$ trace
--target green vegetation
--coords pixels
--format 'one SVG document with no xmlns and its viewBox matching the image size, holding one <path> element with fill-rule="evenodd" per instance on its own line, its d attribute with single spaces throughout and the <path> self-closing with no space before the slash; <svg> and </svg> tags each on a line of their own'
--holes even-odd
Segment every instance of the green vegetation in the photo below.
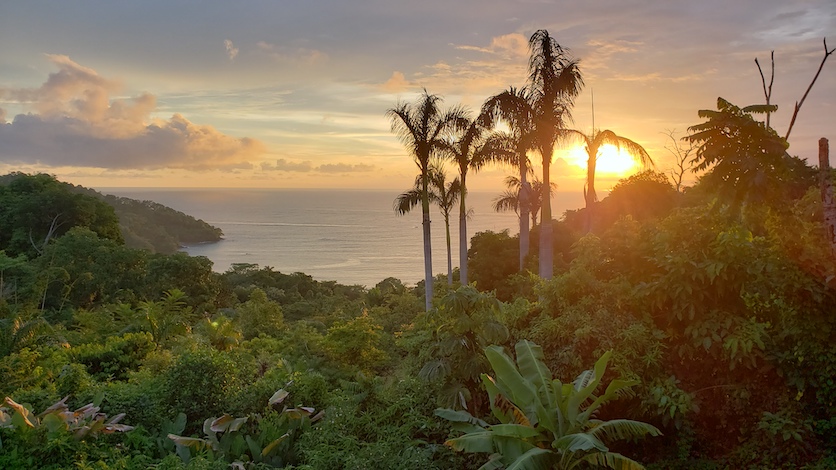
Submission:
<svg viewBox="0 0 836 470">
<path fill-rule="evenodd" d="M 594 203 L 595 225 L 587 232 L 585 207 L 555 221 L 543 210 L 527 256 L 519 256 L 525 245 L 507 232 L 475 234 L 468 252 L 469 284 L 426 281 L 414 287 L 388 277 L 369 290 L 241 263 L 218 275 L 207 258 L 155 253 L 123 245 L 112 209 L 44 175 L 20 176 L 0 188 L 0 379 L 0 467 L 11 469 L 238 469 L 282 468 L 305 469 L 694 468 L 832 468 L 836 463 L 836 352 L 831 344 L 836 328 L 836 263 L 826 242 L 820 196 L 805 162 L 775 153 L 787 143 L 753 119 L 748 109 L 721 102 L 719 111 L 700 114 L 708 121 L 696 128 L 697 162 L 707 171 L 696 184 L 678 191 L 663 174 L 647 171 L 621 181 L 608 196 Z M 418 109 L 407 106 L 392 110 L 393 122 L 412 123 Z M 733 138 L 717 135 L 719 118 L 739 125 Z M 427 142 L 421 135 L 403 135 L 421 159 Z M 772 182 L 776 193 L 762 194 L 759 173 Z M 546 258 L 552 276 L 535 276 Z M 425 94 L 421 103 L 433 108 L 438 98 Z M 553 47 L 548 36 L 538 32 L 535 38 Z M 554 239 L 536 237 L 547 226 Z M 429 202 L 421 175 L 421 199 Z M 741 172 L 741 162 L 757 173 Z"/>
</svg>

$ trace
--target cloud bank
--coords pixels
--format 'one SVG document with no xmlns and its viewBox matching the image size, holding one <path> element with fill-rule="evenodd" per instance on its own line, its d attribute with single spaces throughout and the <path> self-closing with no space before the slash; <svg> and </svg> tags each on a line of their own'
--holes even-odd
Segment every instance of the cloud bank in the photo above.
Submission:
<svg viewBox="0 0 836 470">
<path fill-rule="evenodd" d="M 255 139 L 230 137 L 211 126 L 194 124 L 178 113 L 167 120 L 150 117 L 156 108 L 156 98 L 148 92 L 132 98 L 114 98 L 121 88 L 120 82 L 100 76 L 95 70 L 79 65 L 64 55 L 46 55 L 57 68 L 39 88 L 27 89 L 0 88 L 0 99 L 21 105 L 30 112 L 15 115 L 11 122 L 6 122 L 6 112 L 0 108 L 0 159 L 8 163 L 37 164 L 51 166 L 77 166 L 110 169 L 175 169 L 198 170 L 244 168 L 253 167 L 249 162 L 264 152 L 264 145 Z"/>
<path fill-rule="evenodd" d="M 285 159 L 278 159 L 274 165 L 265 162 L 261 166 L 262 170 L 267 171 L 297 172 L 302 173 L 315 172 L 333 174 L 353 173 L 362 172 L 369 172 L 375 169 L 374 165 L 363 164 L 329 163 L 316 166 L 312 164 L 312 162 L 308 160 L 300 162 L 292 162 Z"/>
</svg>

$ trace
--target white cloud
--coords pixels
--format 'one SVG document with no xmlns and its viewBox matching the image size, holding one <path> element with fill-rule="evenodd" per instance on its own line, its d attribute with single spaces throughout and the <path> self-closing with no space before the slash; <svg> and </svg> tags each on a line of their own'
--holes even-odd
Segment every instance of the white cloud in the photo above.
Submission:
<svg viewBox="0 0 836 470">
<path fill-rule="evenodd" d="M 230 60 L 234 60 L 238 54 L 239 53 L 239 49 L 235 47 L 232 41 L 228 39 L 224 39 L 224 45 L 228 56 Z"/>
</svg>

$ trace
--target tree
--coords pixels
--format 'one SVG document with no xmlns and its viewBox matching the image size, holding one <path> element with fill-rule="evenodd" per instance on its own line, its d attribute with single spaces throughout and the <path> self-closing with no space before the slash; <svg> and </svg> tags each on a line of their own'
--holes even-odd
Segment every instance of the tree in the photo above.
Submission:
<svg viewBox="0 0 836 470">
<path fill-rule="evenodd" d="M 607 144 L 616 146 L 619 150 L 624 147 L 631 155 L 638 158 L 642 165 L 654 164 L 646 150 L 639 144 L 627 138 L 620 136 L 609 130 L 602 130 L 593 129 L 590 135 L 573 129 L 564 130 L 568 136 L 572 136 L 583 141 L 587 155 L 587 179 L 584 193 L 586 213 L 586 225 L 585 230 L 588 234 L 592 229 L 594 206 L 598 200 L 594 185 L 597 158 L 600 153 L 601 147 Z"/>
<path fill-rule="evenodd" d="M 539 208 L 535 209 L 531 207 L 532 199 L 538 194 L 538 190 L 528 183 L 527 178 L 531 168 L 527 152 L 533 149 L 533 121 L 534 111 L 531 105 L 529 92 L 511 87 L 509 89 L 488 99 L 483 105 L 482 114 L 485 118 L 487 127 L 493 127 L 497 119 L 502 121 L 509 127 L 510 131 L 508 138 L 514 150 L 513 156 L 510 162 L 514 167 L 519 169 L 519 190 L 515 198 L 520 217 L 519 264 L 519 270 L 524 271 L 525 260 L 530 250 L 530 228 L 528 224 L 528 214 L 533 212 L 532 222 L 536 226 L 536 213 Z"/>
<path fill-rule="evenodd" d="M 551 279 L 553 272 L 553 239 L 551 205 L 549 189 L 551 185 L 550 174 L 550 166 L 555 144 L 565 126 L 566 121 L 571 119 L 570 110 L 583 85 L 578 61 L 570 57 L 568 52 L 545 30 L 537 30 L 529 40 L 530 51 L 528 89 L 530 104 L 533 111 L 533 135 L 535 145 L 542 158 L 543 181 L 539 263 L 540 276 L 545 279 Z"/>
<path fill-rule="evenodd" d="M 118 219 L 115 214 L 113 208 L 93 197 L 72 192 L 69 185 L 57 181 L 54 177 L 44 174 L 31 175 L 15 173 L 2 178 L 7 184 L 0 184 L 0 249 L 5 249 L 8 255 L 26 254 L 30 259 L 40 255 L 51 240 L 61 236 L 74 227 L 79 226 L 88 228 L 103 238 L 109 238 L 122 245 L 123 241 L 120 231 Z"/>
<path fill-rule="evenodd" d="M 431 308 L 433 292 L 433 279 L 429 203 L 429 177 L 431 161 L 437 155 L 443 144 L 444 137 L 458 122 L 461 110 L 455 109 L 445 112 L 439 107 L 441 99 L 438 95 L 430 95 L 425 89 L 414 104 L 400 103 L 386 113 L 391 122 L 391 128 L 408 150 L 420 172 L 421 182 L 422 223 L 424 252 L 425 282 L 425 306 L 427 311 Z"/>
<path fill-rule="evenodd" d="M 528 190 L 524 189 L 522 181 L 514 176 L 508 176 L 505 180 L 507 190 L 494 199 L 492 206 L 495 212 L 504 212 L 513 211 L 523 218 L 522 207 L 525 192 L 531 197 L 527 202 L 530 213 L 531 226 L 536 226 L 541 205 L 542 187 L 542 182 L 535 177 L 532 184 L 529 184 Z M 553 194 L 557 187 L 556 184 L 552 183 L 550 193 Z"/>
<path fill-rule="evenodd" d="M 488 119 L 482 115 L 472 120 L 462 115 L 458 126 L 461 130 L 445 147 L 445 152 L 458 168 L 460 187 L 459 235 L 460 273 L 460 280 L 462 285 L 468 285 L 467 248 L 468 241 L 467 228 L 468 211 L 466 206 L 467 186 L 467 177 L 469 170 L 477 171 L 485 164 L 490 161 L 508 160 L 511 154 L 507 150 L 507 140 L 500 135 L 488 135 L 485 124 Z"/>
<path fill-rule="evenodd" d="M 484 349 L 495 375 L 482 374 L 482 380 L 489 394 L 492 414 L 500 423 L 492 425 L 463 411 L 444 409 L 437 410 L 436 414 L 453 422 L 454 429 L 466 433 L 445 443 L 456 451 L 490 453 L 490 460 L 480 468 L 546 469 L 568 469 L 584 466 L 636 469 L 643 469 L 640 464 L 620 454 L 610 451 L 607 444 L 614 441 L 661 435 L 660 431 L 650 424 L 626 419 L 602 420 L 594 418 L 597 410 L 606 403 L 619 397 L 627 389 L 637 384 L 637 381 L 616 379 L 612 381 L 601 395 L 594 395 L 595 390 L 600 386 L 611 352 L 606 352 L 596 363 L 593 369 L 582 372 L 573 382 L 564 384 L 558 379 L 554 379 L 551 372 L 545 364 L 542 347 L 523 339 L 515 345 L 516 363 L 497 345 Z"/>
<path fill-rule="evenodd" d="M 674 167 L 668 173 L 674 185 L 677 192 L 682 192 L 684 175 L 693 168 L 693 164 L 691 156 L 695 148 L 693 143 L 689 141 L 686 146 L 679 143 L 683 140 L 687 141 L 687 137 L 681 139 L 676 137 L 676 130 L 670 129 L 663 133 L 670 139 L 670 143 L 664 147 L 674 158 Z"/>
<path fill-rule="evenodd" d="M 787 177 L 785 154 L 789 144 L 763 122 L 755 120 L 752 114 L 776 112 L 777 105 L 753 105 L 740 108 L 719 97 L 716 110 L 699 110 L 698 115 L 707 121 L 688 128 L 692 132 L 688 137 L 690 142 L 699 144 L 694 159 L 694 172 L 711 169 L 711 173 L 703 177 L 703 183 L 708 183 L 716 186 L 720 196 L 728 201 L 732 207 L 738 208 L 743 203 L 778 196 Z"/>
<path fill-rule="evenodd" d="M 453 208 L 461 193 L 461 186 L 458 178 L 446 184 L 446 174 L 440 169 L 433 167 L 430 174 L 429 199 L 438 206 L 444 219 L 446 234 L 448 281 L 449 286 L 453 284 L 450 226 L 450 216 Z M 409 212 L 421 202 L 422 193 L 421 186 L 421 176 L 416 179 L 414 188 L 398 196 L 394 203 L 394 209 L 400 216 Z"/>
</svg>

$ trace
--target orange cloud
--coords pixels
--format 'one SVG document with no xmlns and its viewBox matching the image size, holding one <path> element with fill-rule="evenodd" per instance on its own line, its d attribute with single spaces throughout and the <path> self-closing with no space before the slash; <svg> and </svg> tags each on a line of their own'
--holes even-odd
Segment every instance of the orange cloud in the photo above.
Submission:
<svg viewBox="0 0 836 470">
<path fill-rule="evenodd" d="M 181 115 L 175 114 L 168 120 L 150 118 L 156 107 L 156 97 L 147 93 L 128 99 L 111 98 L 111 94 L 120 91 L 121 85 L 116 81 L 102 77 L 92 69 L 79 65 L 63 55 L 47 55 L 48 59 L 60 69 L 51 74 L 42 86 L 32 89 L 0 89 L 0 96 L 32 110 L 28 113 L 16 115 L 10 123 L 0 119 L 0 158 L 8 162 L 54 166 L 73 166 L 130 169 L 153 169 L 170 168 L 200 170 L 215 168 L 250 168 L 249 160 L 262 154 L 266 148 L 259 141 L 247 138 L 240 139 L 226 135 L 211 126 L 194 124 Z"/>
</svg>

